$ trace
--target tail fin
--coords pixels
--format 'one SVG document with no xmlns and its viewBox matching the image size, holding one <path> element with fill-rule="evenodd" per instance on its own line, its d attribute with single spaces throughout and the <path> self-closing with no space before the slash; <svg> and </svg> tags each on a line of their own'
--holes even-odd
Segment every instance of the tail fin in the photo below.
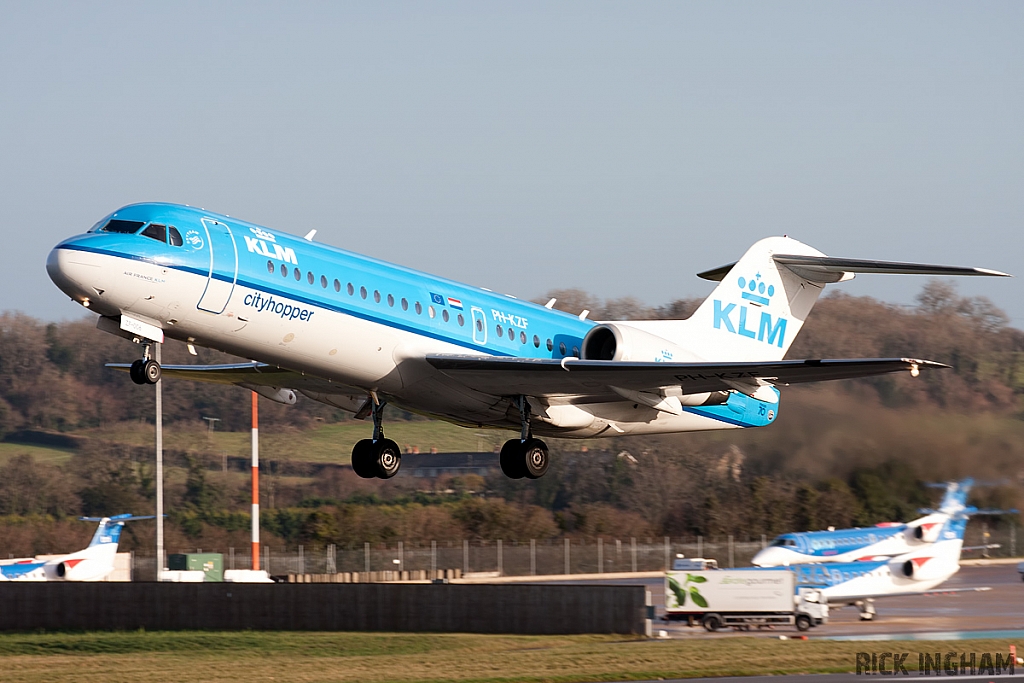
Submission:
<svg viewBox="0 0 1024 683">
<path fill-rule="evenodd" d="M 684 345 L 700 357 L 728 361 L 776 361 L 784 357 L 826 284 L 850 280 L 858 273 L 973 276 L 1007 276 L 999 271 L 977 268 L 829 257 L 807 245 L 787 237 L 769 237 L 754 244 L 737 263 L 702 273 L 698 276 L 721 283 L 687 322 Z"/>
<path fill-rule="evenodd" d="M 80 521 L 98 521 L 99 525 L 88 547 L 93 547 L 103 545 L 113 545 L 116 549 L 125 521 L 144 519 L 153 519 L 153 516 L 135 516 L 131 514 L 123 514 L 110 517 L 97 518 L 95 517 L 81 517 Z"/>
<path fill-rule="evenodd" d="M 967 497 L 973 484 L 973 479 L 969 478 L 959 482 L 949 482 L 946 487 L 946 491 L 940 504 L 938 511 L 950 515 L 954 515 L 965 510 Z"/>
<path fill-rule="evenodd" d="M 824 288 L 825 282 L 810 280 L 773 260 L 773 254 L 789 254 L 822 257 L 821 252 L 788 237 L 770 237 L 757 242 L 734 264 L 701 275 L 706 278 L 720 280 L 720 284 L 689 319 L 686 345 L 702 357 L 733 361 L 765 361 L 782 360 Z"/>
</svg>

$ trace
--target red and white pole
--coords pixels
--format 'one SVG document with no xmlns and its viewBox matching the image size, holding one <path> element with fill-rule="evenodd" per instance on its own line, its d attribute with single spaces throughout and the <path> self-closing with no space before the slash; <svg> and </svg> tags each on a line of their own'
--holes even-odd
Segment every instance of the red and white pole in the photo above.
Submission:
<svg viewBox="0 0 1024 683">
<path fill-rule="evenodd" d="M 259 484 L 258 480 L 259 456 L 258 423 L 258 395 L 252 391 L 252 432 L 251 436 L 252 442 L 251 446 L 252 458 L 251 494 L 252 498 L 251 515 L 251 564 L 252 570 L 259 570 L 260 566 L 259 514 Z"/>
</svg>

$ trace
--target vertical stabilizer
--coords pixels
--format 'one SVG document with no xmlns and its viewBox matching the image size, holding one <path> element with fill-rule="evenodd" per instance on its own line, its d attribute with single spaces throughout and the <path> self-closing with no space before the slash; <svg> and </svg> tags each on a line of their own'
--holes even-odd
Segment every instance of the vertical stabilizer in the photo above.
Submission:
<svg viewBox="0 0 1024 683">
<path fill-rule="evenodd" d="M 813 256 L 824 256 L 820 252 L 798 241 L 785 237 L 770 237 L 755 243 L 726 273 L 718 286 L 687 322 L 686 346 L 702 357 L 726 361 L 767 361 L 782 360 L 822 291 L 825 284 L 805 279 L 773 260 L 773 254 L 791 254 Z"/>
</svg>

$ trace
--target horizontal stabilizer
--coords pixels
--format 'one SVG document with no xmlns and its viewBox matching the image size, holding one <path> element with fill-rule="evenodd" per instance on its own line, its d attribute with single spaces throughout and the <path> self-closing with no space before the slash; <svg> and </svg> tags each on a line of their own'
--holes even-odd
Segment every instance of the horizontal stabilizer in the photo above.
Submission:
<svg viewBox="0 0 1024 683">
<path fill-rule="evenodd" d="M 836 282 L 848 273 L 901 274 L 951 276 L 986 276 L 1011 277 L 1006 273 L 989 269 L 981 268 L 881 261 L 860 259 L 838 258 L 825 256 L 774 254 L 772 257 L 775 262 L 792 270 L 798 275 L 814 282 Z M 722 281 L 735 264 L 729 264 L 697 274 L 703 279 L 714 281 Z"/>
<path fill-rule="evenodd" d="M 427 355 L 427 361 L 441 372 L 469 388 L 488 394 L 541 396 L 578 395 L 621 400 L 621 393 L 615 388 L 637 391 L 670 386 L 681 386 L 684 393 L 696 393 L 734 390 L 737 384 L 760 380 L 781 385 L 855 378 L 905 371 L 916 374 L 923 368 L 944 368 L 948 366 L 932 361 L 900 358 L 833 360 L 791 360 L 763 362 L 687 363 L 583 360 L 574 358 L 556 359 L 539 359 L 485 356 Z"/>
</svg>

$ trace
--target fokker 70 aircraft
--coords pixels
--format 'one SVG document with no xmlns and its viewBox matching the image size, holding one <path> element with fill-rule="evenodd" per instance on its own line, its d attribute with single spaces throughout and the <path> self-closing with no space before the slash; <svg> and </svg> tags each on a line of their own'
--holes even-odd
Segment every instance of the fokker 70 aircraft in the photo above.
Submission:
<svg viewBox="0 0 1024 683">
<path fill-rule="evenodd" d="M 100 220 L 89 232 L 64 240 L 51 251 L 46 265 L 50 277 L 68 296 L 100 315 L 97 327 L 142 343 L 142 357 L 127 367 L 135 383 L 154 383 L 163 376 L 238 385 L 288 405 L 302 395 L 373 419 L 372 437 L 358 442 L 352 452 L 352 467 L 359 476 L 389 478 L 397 473 L 402 455 L 397 443 L 385 437 L 382 416 L 385 403 L 462 425 L 519 430 L 501 449 L 500 468 L 511 478 L 538 478 L 549 468 L 548 448 L 535 434 L 581 438 L 755 427 L 771 424 L 778 416 L 779 386 L 942 367 L 938 363 L 916 359 L 782 360 L 825 285 L 851 279 L 856 272 L 952 275 L 1005 275 L 992 270 L 833 258 L 789 237 L 769 237 L 754 244 L 738 262 L 700 274 L 720 284 L 688 320 L 597 322 L 503 295 L 313 242 L 314 230 L 302 238 L 196 208 L 158 203 L 129 205 Z M 254 359 L 251 363 L 208 366 L 159 366 L 150 349 L 166 337 Z"/>
</svg>

